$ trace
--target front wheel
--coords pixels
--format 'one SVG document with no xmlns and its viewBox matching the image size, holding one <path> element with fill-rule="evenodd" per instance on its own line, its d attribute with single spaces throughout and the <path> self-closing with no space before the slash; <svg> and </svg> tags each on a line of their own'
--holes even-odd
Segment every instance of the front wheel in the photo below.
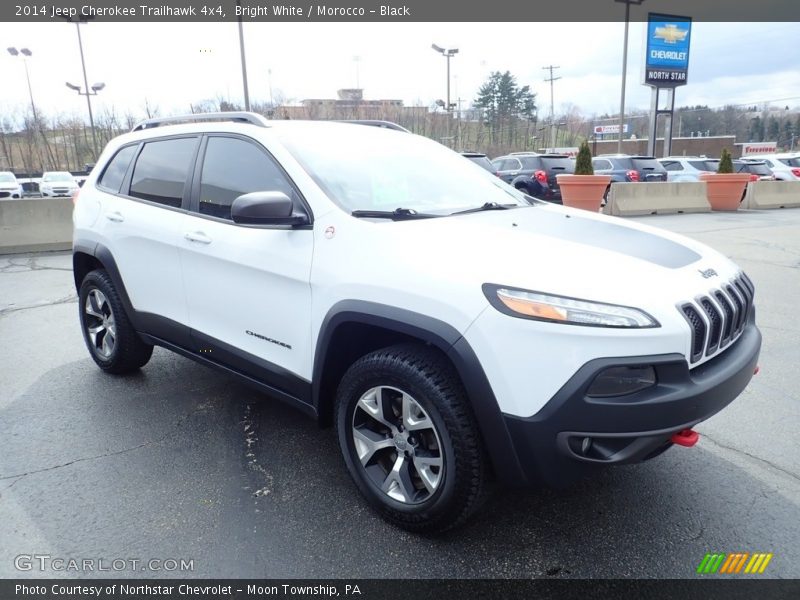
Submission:
<svg viewBox="0 0 800 600">
<path fill-rule="evenodd" d="M 376 351 L 361 358 L 350 367 L 340 383 L 336 401 L 336 425 L 340 447 L 350 474 L 362 494 L 385 519 L 402 528 L 417 532 L 440 532 L 461 524 L 475 512 L 485 496 L 489 474 L 488 462 L 462 385 L 449 361 L 439 351 L 420 345 L 404 344 Z"/>
</svg>

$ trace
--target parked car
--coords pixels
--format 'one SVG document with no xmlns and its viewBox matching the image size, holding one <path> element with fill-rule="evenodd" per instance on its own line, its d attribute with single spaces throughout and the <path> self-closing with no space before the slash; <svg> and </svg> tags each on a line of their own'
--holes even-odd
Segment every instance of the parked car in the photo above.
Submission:
<svg viewBox="0 0 800 600">
<path fill-rule="evenodd" d="M 593 158 L 592 164 L 596 174 L 611 175 L 611 183 L 618 182 L 648 182 L 667 181 L 667 172 L 654 156 L 635 156 L 620 154 L 603 154 Z"/>
<path fill-rule="evenodd" d="M 43 174 L 39 188 L 43 197 L 57 197 L 62 196 L 71 197 L 78 191 L 79 187 L 75 179 L 70 172 L 62 171 L 51 171 Z"/>
<path fill-rule="evenodd" d="M 675 156 L 673 157 L 659 158 L 658 161 L 663 166 L 667 173 L 667 180 L 671 182 L 696 182 L 700 181 L 699 176 L 715 172 L 715 168 L 709 167 L 707 157 L 689 156 Z"/>
<path fill-rule="evenodd" d="M 574 173 L 575 163 L 569 156 L 562 154 L 516 153 L 512 155 L 502 156 L 492 160 L 492 164 L 497 171 L 497 175 L 502 179 L 524 193 L 540 199 L 560 204 L 562 200 L 560 187 L 557 181 L 557 175 Z"/>
<path fill-rule="evenodd" d="M 22 197 L 22 187 L 13 172 L 4 171 L 0 173 L 0 199 L 7 198 L 17 199 Z"/>
<path fill-rule="evenodd" d="M 736 159 L 732 161 L 734 173 L 748 173 L 750 176 L 750 181 L 769 180 L 775 180 L 775 177 L 771 170 L 767 167 L 764 161 L 759 159 Z M 707 159 L 706 163 L 712 172 L 717 172 L 719 165 L 720 159 Z"/>
<path fill-rule="evenodd" d="M 567 481 L 599 467 L 647 460 L 678 444 L 688 447 L 698 440 L 693 427 L 726 407 L 746 388 L 757 364 L 762 339 L 755 322 L 754 285 L 734 262 L 699 242 L 633 222 L 532 200 L 432 140 L 403 131 L 333 122 L 269 121 L 256 114 L 231 112 L 148 120 L 108 144 L 74 203 L 73 267 L 80 324 L 90 357 L 107 374 L 131 373 L 148 364 L 156 344 L 216 369 L 335 428 L 342 457 L 358 491 L 388 521 L 411 531 L 439 531 L 459 525 L 478 509 L 491 480 L 518 486 Z M 314 469 L 288 475 L 282 485 L 291 486 Z M 121 379 L 113 384 L 118 393 L 141 380 Z"/>
<path fill-rule="evenodd" d="M 772 172 L 777 180 L 790 181 L 800 180 L 800 153 L 779 153 L 781 154 L 762 155 L 750 157 L 742 157 L 745 158 L 763 160 L 766 165 Z"/>
<path fill-rule="evenodd" d="M 497 175 L 497 172 L 494 166 L 486 154 L 476 152 L 466 151 L 462 151 L 461 155 L 478 165 L 495 175 Z"/>
</svg>

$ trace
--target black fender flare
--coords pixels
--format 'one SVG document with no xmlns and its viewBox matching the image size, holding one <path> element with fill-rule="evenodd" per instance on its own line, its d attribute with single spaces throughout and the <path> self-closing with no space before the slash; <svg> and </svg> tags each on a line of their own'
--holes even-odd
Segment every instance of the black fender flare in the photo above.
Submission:
<svg viewBox="0 0 800 600">
<path fill-rule="evenodd" d="M 338 327 L 346 323 L 355 323 L 374 326 L 415 338 L 435 346 L 451 360 L 464 386 L 497 478 L 507 484 L 520 485 L 525 483 L 526 477 L 520 464 L 510 435 L 491 386 L 479 360 L 466 339 L 451 325 L 432 317 L 397 307 L 359 300 L 343 300 L 334 305 L 323 319 L 315 350 L 312 380 L 312 400 L 317 413 L 321 414 L 321 383 L 326 361 L 331 351 L 331 341 Z"/>
</svg>

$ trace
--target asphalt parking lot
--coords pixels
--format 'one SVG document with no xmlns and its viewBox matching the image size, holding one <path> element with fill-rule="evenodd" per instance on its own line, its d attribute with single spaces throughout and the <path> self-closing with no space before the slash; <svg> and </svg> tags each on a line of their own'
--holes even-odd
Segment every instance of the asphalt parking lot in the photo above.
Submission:
<svg viewBox="0 0 800 600">
<path fill-rule="evenodd" d="M 122 377 L 105 376 L 93 363 L 81 341 L 69 254 L 0 256 L 0 577 L 93 576 L 99 573 L 17 571 L 13 558 L 22 554 L 83 559 L 192 559 L 193 572 L 121 571 L 125 577 L 460 577 L 691 577 L 706 552 L 774 552 L 766 577 L 800 578 L 800 324 L 795 312 L 800 296 L 800 210 L 771 211 L 648 217 L 637 220 L 688 235 L 713 246 L 742 265 L 756 285 L 757 320 L 764 336 L 760 373 L 734 404 L 699 427 L 702 439 L 692 450 L 678 447 L 645 464 L 607 470 L 567 490 L 498 491 L 474 523 L 442 537 L 418 537 L 395 529 L 374 515 L 349 481 L 332 434 L 298 413 L 189 360 L 160 349 L 140 374 Z"/>
</svg>

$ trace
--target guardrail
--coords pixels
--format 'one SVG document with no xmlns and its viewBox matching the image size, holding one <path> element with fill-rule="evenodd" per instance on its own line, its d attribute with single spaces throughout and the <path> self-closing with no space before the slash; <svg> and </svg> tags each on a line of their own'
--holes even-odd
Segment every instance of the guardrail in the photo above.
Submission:
<svg viewBox="0 0 800 600">
<path fill-rule="evenodd" d="M 46 198 L 42 199 L 21 199 L 0 201 L 0 254 L 12 254 L 29 252 L 67 250 L 71 248 L 73 231 L 72 214 L 73 206 L 71 198 Z"/>
<path fill-rule="evenodd" d="M 603 213 L 615 216 L 639 216 L 657 214 L 669 214 L 710 212 L 711 208 L 706 198 L 706 184 L 702 182 L 644 182 L 640 183 L 613 183 Z"/>
<path fill-rule="evenodd" d="M 758 181 L 749 183 L 741 208 L 756 210 L 800 207 L 800 181 Z"/>
</svg>

